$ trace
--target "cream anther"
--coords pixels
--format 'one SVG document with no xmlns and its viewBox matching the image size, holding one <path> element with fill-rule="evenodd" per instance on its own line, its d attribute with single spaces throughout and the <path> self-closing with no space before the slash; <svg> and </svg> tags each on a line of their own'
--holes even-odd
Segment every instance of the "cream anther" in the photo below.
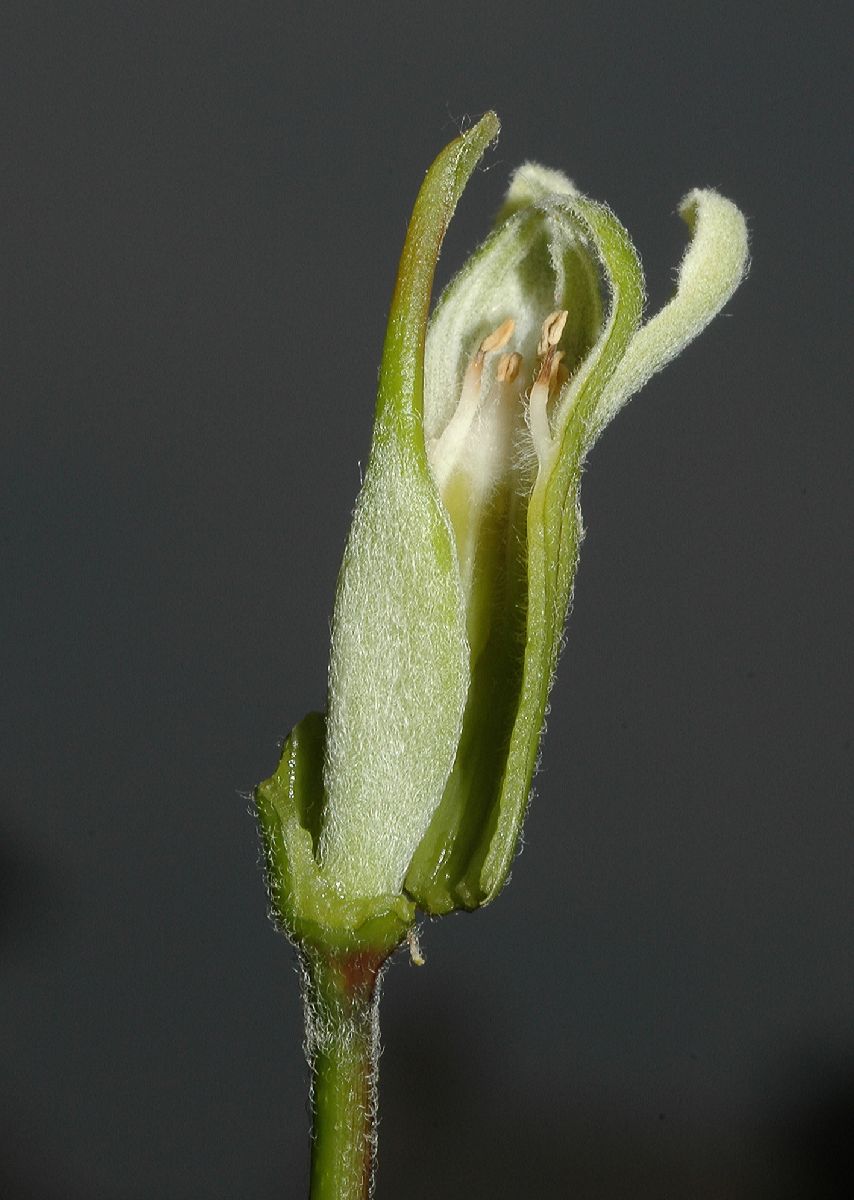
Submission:
<svg viewBox="0 0 854 1200">
<path fill-rule="evenodd" d="M 515 380 L 519 373 L 522 362 L 522 356 L 517 352 L 513 352 L 508 354 L 504 354 L 499 361 L 496 372 L 496 378 L 498 382 L 505 383 L 509 383 Z"/>
<path fill-rule="evenodd" d="M 512 318 L 507 318 L 503 323 L 485 338 L 482 341 L 479 348 L 479 353 L 484 354 L 492 352 L 503 348 L 509 340 L 515 328 L 515 320 Z"/>
<path fill-rule="evenodd" d="M 549 315 L 543 323 L 540 341 L 538 345 L 538 354 L 541 356 L 546 354 L 550 348 L 557 346 L 562 335 L 568 318 L 568 310 L 557 310 Z"/>
</svg>

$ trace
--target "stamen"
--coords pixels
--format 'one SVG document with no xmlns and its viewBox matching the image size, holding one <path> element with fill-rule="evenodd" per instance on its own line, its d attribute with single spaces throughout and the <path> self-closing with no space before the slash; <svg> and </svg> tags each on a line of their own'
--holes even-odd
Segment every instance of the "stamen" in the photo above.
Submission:
<svg viewBox="0 0 854 1200">
<path fill-rule="evenodd" d="M 529 424 L 531 436 L 540 462 L 543 461 L 551 444 L 551 434 L 547 410 L 549 395 L 549 372 L 544 359 L 539 372 L 531 389 L 529 400 Z"/>
<path fill-rule="evenodd" d="M 549 315 L 543 323 L 540 341 L 538 345 L 538 355 L 545 356 L 549 350 L 557 345 L 563 333 L 568 317 L 568 310 L 557 310 Z"/>
<path fill-rule="evenodd" d="M 504 354 L 499 361 L 496 372 L 496 378 L 498 382 L 505 383 L 513 382 L 518 377 L 522 362 L 522 356 L 517 352 L 513 352 L 508 354 Z"/>
<path fill-rule="evenodd" d="M 562 385 L 561 371 L 567 372 L 563 364 L 564 352 L 556 349 L 565 327 L 568 317 L 568 310 L 557 310 L 549 315 L 543 323 L 538 349 L 540 357 L 539 369 L 529 397 L 529 422 L 531 435 L 539 460 L 543 462 L 551 447 L 552 439 L 548 413 L 548 401 Z"/>
<path fill-rule="evenodd" d="M 549 364 L 548 382 L 550 397 L 555 393 L 557 381 L 562 367 L 565 372 L 566 370 L 562 362 L 565 356 L 564 351 L 555 351 L 550 355 L 546 357 Z"/>
<path fill-rule="evenodd" d="M 570 373 L 564 362 L 558 362 L 556 373 L 552 383 L 552 394 L 556 395 L 560 393 L 570 377 Z"/>
<path fill-rule="evenodd" d="M 507 318 L 501 325 L 485 338 L 480 344 L 479 353 L 484 355 L 502 348 L 507 344 L 515 328 L 515 320 L 512 318 Z"/>
<path fill-rule="evenodd" d="M 487 354 L 503 348 L 509 340 L 515 328 L 515 319 L 509 318 L 485 337 L 467 367 L 463 378 L 459 402 L 445 429 L 431 447 L 431 455 L 436 481 L 441 491 L 454 468 L 461 454 L 480 405 L 481 385 L 485 358 Z"/>
</svg>

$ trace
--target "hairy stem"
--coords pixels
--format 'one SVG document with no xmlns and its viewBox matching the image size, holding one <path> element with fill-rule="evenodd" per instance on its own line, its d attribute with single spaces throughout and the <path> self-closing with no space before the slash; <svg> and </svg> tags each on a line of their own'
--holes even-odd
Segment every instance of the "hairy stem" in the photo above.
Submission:
<svg viewBox="0 0 854 1200">
<path fill-rule="evenodd" d="M 312 1072 L 313 1135 L 311 1165 L 310 1200 L 367 1200 L 372 1192 L 376 1135 L 376 1090 L 377 1086 L 379 981 L 384 956 L 364 952 L 337 956 L 307 955 L 304 959 L 304 994 L 308 1057 Z"/>
</svg>

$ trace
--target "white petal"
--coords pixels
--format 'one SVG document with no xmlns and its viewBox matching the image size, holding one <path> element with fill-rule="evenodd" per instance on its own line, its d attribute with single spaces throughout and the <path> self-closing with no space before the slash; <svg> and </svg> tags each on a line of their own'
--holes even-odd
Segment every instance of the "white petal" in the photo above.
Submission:
<svg viewBox="0 0 854 1200">
<path fill-rule="evenodd" d="M 521 208 L 555 196 L 574 196 L 578 194 L 578 188 L 561 171 L 543 166 L 534 162 L 527 162 L 514 171 L 501 211 L 498 217 L 499 224 Z"/>
</svg>

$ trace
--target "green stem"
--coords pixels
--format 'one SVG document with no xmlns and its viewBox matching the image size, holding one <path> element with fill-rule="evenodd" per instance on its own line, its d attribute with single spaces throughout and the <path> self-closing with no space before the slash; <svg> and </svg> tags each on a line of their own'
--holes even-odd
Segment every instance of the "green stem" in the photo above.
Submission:
<svg viewBox="0 0 854 1200">
<path fill-rule="evenodd" d="M 372 1190 L 376 1136 L 376 1085 L 377 1081 L 379 980 L 384 956 L 364 951 L 354 954 L 326 957 L 314 954 L 304 958 L 307 1050 L 312 1071 L 313 1135 L 311 1166 L 310 1200 L 367 1200 Z"/>
</svg>

